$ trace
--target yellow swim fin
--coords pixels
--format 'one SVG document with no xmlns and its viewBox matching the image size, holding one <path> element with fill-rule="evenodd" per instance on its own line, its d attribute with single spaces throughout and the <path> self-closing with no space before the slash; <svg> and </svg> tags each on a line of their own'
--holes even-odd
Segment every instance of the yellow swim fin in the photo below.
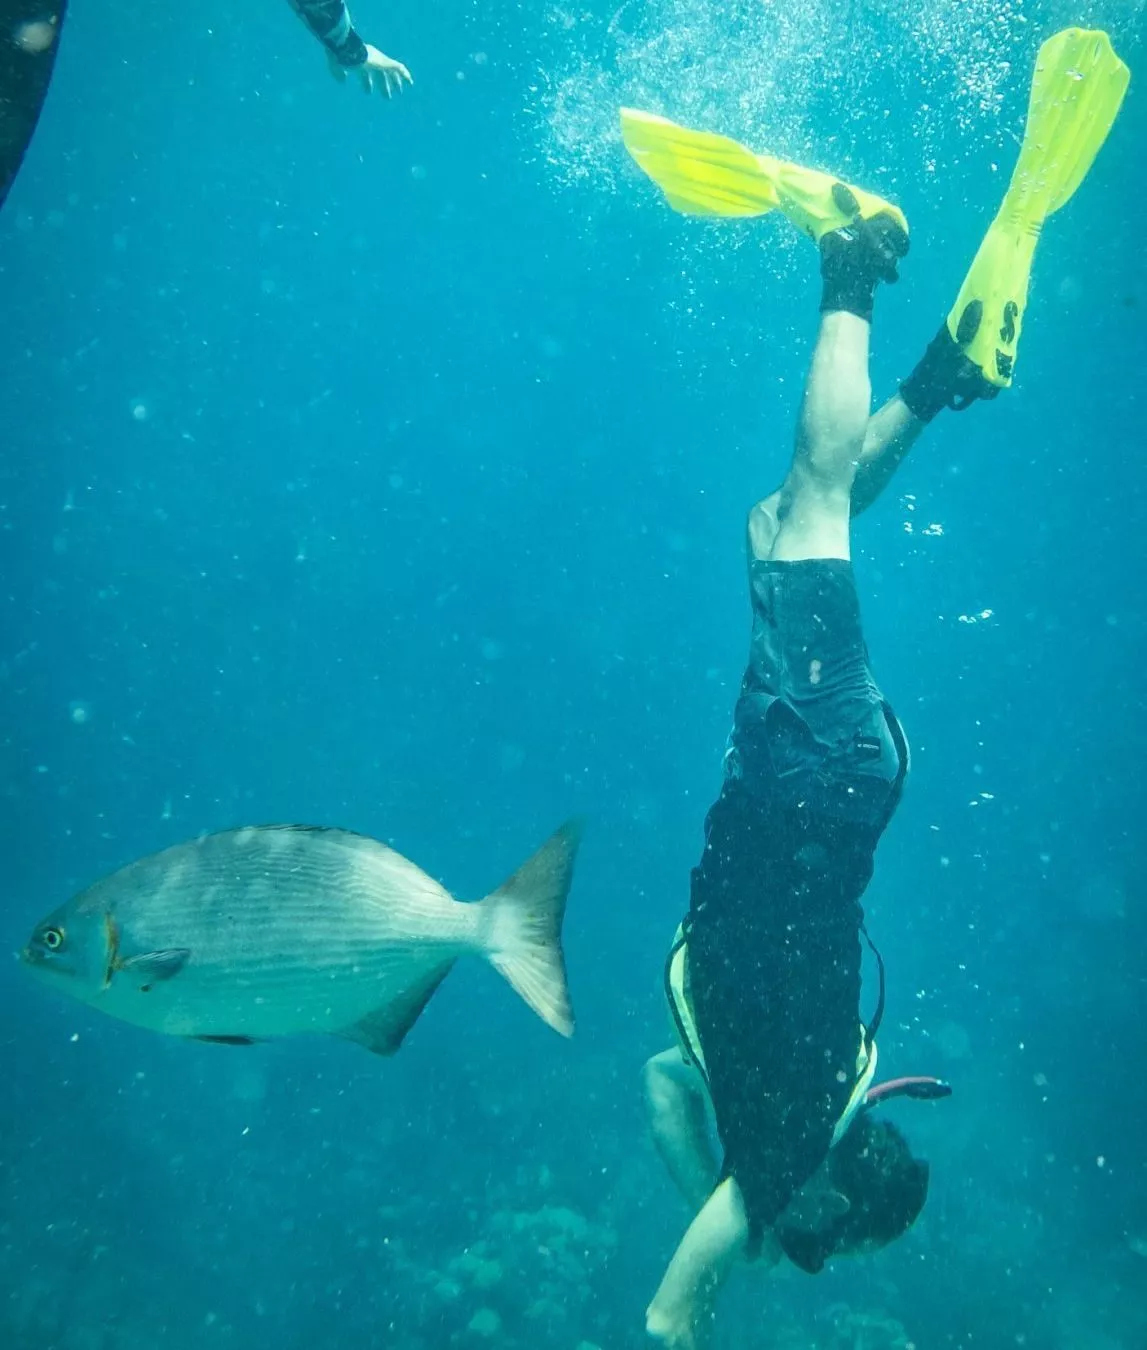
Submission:
<svg viewBox="0 0 1147 1350">
<path fill-rule="evenodd" d="M 1040 49 L 1032 83 L 1024 138 L 1008 191 L 978 251 L 947 320 L 948 334 L 992 388 L 981 391 L 985 397 L 1011 385 L 1035 250 L 1044 220 L 1068 201 L 1084 179 L 1113 124 L 1129 83 L 1129 69 L 1114 53 L 1107 33 L 1070 28 L 1054 35 Z"/>
<path fill-rule="evenodd" d="M 620 116 L 623 144 L 640 168 L 662 189 L 670 205 L 682 214 L 724 217 L 751 217 L 765 214 L 781 205 L 773 184 L 760 165 L 757 156 L 735 140 L 713 133 L 687 129 L 659 116 L 623 107 Z"/>
<path fill-rule="evenodd" d="M 673 209 L 685 214 L 718 217 L 753 217 L 779 208 L 787 218 L 818 243 L 826 233 L 886 213 L 907 237 L 908 225 L 903 213 L 884 199 L 843 182 L 830 174 L 756 153 L 732 139 L 713 133 L 685 128 L 657 115 L 622 107 L 620 117 L 623 142 L 636 163 L 661 188 Z"/>
</svg>

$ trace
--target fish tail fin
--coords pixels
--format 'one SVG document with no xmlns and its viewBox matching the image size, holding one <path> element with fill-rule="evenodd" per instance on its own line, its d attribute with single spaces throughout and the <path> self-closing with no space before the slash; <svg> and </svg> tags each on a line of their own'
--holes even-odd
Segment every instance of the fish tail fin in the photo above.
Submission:
<svg viewBox="0 0 1147 1350">
<path fill-rule="evenodd" d="M 582 828 L 579 821 L 568 821 L 498 889 L 481 901 L 487 912 L 484 947 L 486 957 L 548 1026 L 567 1037 L 573 1034 L 574 1022 L 561 943 L 561 928 Z"/>
</svg>

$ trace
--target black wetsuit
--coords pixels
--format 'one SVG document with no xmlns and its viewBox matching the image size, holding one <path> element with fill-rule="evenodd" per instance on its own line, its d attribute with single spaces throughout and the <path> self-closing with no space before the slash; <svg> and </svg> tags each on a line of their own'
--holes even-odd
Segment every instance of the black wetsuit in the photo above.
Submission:
<svg viewBox="0 0 1147 1350">
<path fill-rule="evenodd" d="M 342 66 L 360 66 L 367 60 L 367 46 L 355 31 L 347 8 L 342 0 L 287 0 L 310 30 Z"/>
<path fill-rule="evenodd" d="M 34 131 L 53 71 L 59 35 L 66 14 L 67 0 L 55 0 L 48 6 L 33 0 L 0 0 L 0 206 L 6 197 Z M 347 67 L 361 66 L 367 59 L 367 47 L 355 30 L 344 0 L 287 0 L 308 28 L 339 63 Z"/>
<path fill-rule="evenodd" d="M 59 36 L 66 13 L 66 0 L 59 0 L 47 7 L 32 0 L 0 0 L 0 205 L 4 201 L 21 163 L 37 123 L 53 71 Z"/>
<path fill-rule="evenodd" d="M 722 793 L 707 816 L 705 853 L 693 874 L 687 932 L 691 996 L 725 1158 L 724 1171 L 740 1184 L 755 1236 L 770 1225 L 828 1155 L 834 1130 L 855 1086 L 860 1045 L 861 897 L 871 877 L 875 847 L 896 806 L 908 764 L 903 733 L 870 674 L 851 565 L 841 560 L 795 562 L 753 561 L 750 578 L 754 618 L 751 657 L 736 710 Z"/>
</svg>

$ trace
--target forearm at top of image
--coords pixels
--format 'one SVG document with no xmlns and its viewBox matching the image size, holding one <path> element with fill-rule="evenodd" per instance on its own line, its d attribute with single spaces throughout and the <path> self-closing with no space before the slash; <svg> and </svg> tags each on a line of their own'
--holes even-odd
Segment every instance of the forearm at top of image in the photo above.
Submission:
<svg viewBox="0 0 1147 1350">
<path fill-rule="evenodd" d="M 367 60 L 367 46 L 355 30 L 348 9 L 342 0 L 287 0 L 312 33 L 342 66 L 359 66 Z"/>
</svg>

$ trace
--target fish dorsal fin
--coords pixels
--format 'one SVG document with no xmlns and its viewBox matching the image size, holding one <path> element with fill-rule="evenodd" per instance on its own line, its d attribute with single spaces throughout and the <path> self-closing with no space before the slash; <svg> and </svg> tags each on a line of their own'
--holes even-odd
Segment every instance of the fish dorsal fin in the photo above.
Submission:
<svg viewBox="0 0 1147 1350">
<path fill-rule="evenodd" d="M 429 972 L 415 984 L 384 1006 L 335 1034 L 342 1038 L 356 1042 L 376 1054 L 388 1056 L 397 1052 L 405 1038 L 452 967 L 453 959 Z"/>
<path fill-rule="evenodd" d="M 253 826 L 242 829 L 223 832 L 229 834 L 235 834 L 251 832 L 258 834 L 288 834 L 341 837 L 349 841 L 356 840 L 381 847 L 387 847 L 379 841 L 362 833 L 334 826 L 288 823 L 278 823 L 266 825 Z"/>
</svg>

